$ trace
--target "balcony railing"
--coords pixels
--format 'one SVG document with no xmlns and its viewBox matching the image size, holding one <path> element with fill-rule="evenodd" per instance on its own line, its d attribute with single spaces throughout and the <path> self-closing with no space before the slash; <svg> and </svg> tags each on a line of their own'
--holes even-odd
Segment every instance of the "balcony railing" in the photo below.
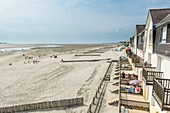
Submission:
<svg viewBox="0 0 170 113">
<path fill-rule="evenodd" d="M 148 85 L 153 85 L 153 79 L 156 78 L 163 78 L 163 72 L 156 71 L 156 68 L 155 67 L 145 68 L 147 67 L 143 68 L 143 71 L 142 75 L 144 80 L 147 86 Z"/>
<path fill-rule="evenodd" d="M 170 109 L 170 79 L 166 79 L 154 78 L 153 83 L 153 94 L 152 94 L 155 99 L 159 105 L 162 111 L 165 110 L 169 111 Z"/>
<path fill-rule="evenodd" d="M 124 107 L 129 109 L 129 108 L 143 111 L 149 111 L 150 107 L 149 109 L 150 105 L 149 107 L 149 102 L 144 102 L 135 100 L 121 99 L 120 98 L 120 102 L 121 106 L 125 106 Z"/>
<path fill-rule="evenodd" d="M 138 56 L 135 61 L 135 63 L 134 61 L 135 67 L 139 68 L 143 68 L 144 66 L 144 59 L 142 59 Z"/>
<path fill-rule="evenodd" d="M 131 51 L 130 56 L 129 54 L 129 58 L 132 58 L 134 54 L 135 53 Z"/>
<path fill-rule="evenodd" d="M 129 62 L 128 58 L 124 58 L 120 57 L 120 67 L 121 65 L 120 69 L 123 70 L 132 70 L 132 67 Z"/>
<path fill-rule="evenodd" d="M 140 68 L 147 67 L 151 67 L 152 65 L 148 63 L 146 63 L 145 64 L 144 59 L 141 58 L 135 54 L 132 56 L 132 63 L 134 63 L 135 67 Z"/>
<path fill-rule="evenodd" d="M 132 63 L 138 62 L 137 59 L 138 56 L 137 55 L 133 53 L 131 57 L 132 59 Z"/>
<path fill-rule="evenodd" d="M 121 65 L 122 64 L 129 64 L 129 62 L 128 58 L 120 58 Z"/>
</svg>

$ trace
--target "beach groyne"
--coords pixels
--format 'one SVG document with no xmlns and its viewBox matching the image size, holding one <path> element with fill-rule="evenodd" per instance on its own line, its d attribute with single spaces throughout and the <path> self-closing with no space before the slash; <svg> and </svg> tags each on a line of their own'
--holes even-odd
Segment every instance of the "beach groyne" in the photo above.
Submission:
<svg viewBox="0 0 170 113">
<path fill-rule="evenodd" d="M 21 112 L 25 111 L 40 110 L 54 108 L 62 108 L 69 107 L 80 106 L 84 104 L 83 98 L 74 98 L 72 99 L 67 99 L 52 101 L 43 102 L 35 103 L 28 104 L 18 105 L 6 107 L 1 107 L 0 109 L 0 113 L 8 113 Z"/>
<path fill-rule="evenodd" d="M 62 59 L 61 62 L 94 62 L 107 60 L 112 60 L 109 58 L 105 59 L 99 59 L 87 60 L 66 60 Z"/>
<path fill-rule="evenodd" d="M 106 53 L 102 51 L 91 51 L 89 52 L 83 52 L 83 54 L 94 53 Z"/>
<path fill-rule="evenodd" d="M 102 56 L 99 54 L 77 54 L 74 56 Z"/>
</svg>

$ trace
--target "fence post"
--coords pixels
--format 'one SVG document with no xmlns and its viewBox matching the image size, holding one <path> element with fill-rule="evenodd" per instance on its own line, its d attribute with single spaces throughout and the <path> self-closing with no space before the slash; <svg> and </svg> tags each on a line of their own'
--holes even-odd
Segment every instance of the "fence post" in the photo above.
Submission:
<svg viewBox="0 0 170 113">
<path fill-rule="evenodd" d="M 93 97 L 93 103 L 95 106 L 95 97 Z"/>
<path fill-rule="evenodd" d="M 91 109 L 92 105 L 90 103 L 89 109 L 89 113 L 92 113 Z"/>
<path fill-rule="evenodd" d="M 95 97 L 98 98 L 98 94 L 97 96 L 98 92 L 96 92 Z"/>
</svg>

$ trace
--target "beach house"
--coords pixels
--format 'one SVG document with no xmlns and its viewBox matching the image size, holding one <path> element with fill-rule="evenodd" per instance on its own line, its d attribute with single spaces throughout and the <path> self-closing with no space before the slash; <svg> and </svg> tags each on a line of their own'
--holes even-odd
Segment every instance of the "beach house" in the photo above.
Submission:
<svg viewBox="0 0 170 113">
<path fill-rule="evenodd" d="M 134 39 L 134 45 L 136 49 L 132 49 L 132 51 L 136 54 L 137 58 L 141 59 L 141 61 L 143 60 L 143 66 L 139 65 L 135 65 L 137 75 L 139 76 L 139 80 L 143 80 L 143 96 L 147 99 L 150 104 L 150 111 L 151 113 L 157 111 L 160 113 L 167 113 L 170 109 L 170 74 L 169 76 L 170 70 L 169 68 L 170 64 L 170 8 L 165 8 L 167 9 L 150 9 L 147 16 L 146 25 L 142 27 L 138 25 L 137 24 Z M 151 65 L 145 66 L 144 64 L 146 62 Z M 139 33 L 138 31 L 139 28 L 141 28 Z M 137 63 L 139 63 L 138 60 Z"/>
<path fill-rule="evenodd" d="M 169 68 L 170 64 L 170 12 L 166 17 L 159 22 L 156 27 L 156 35 L 154 47 L 154 53 L 156 54 L 157 60 L 157 69 L 163 72 L 164 74 L 164 78 L 155 78 L 153 84 L 153 96 L 156 101 L 155 102 L 155 106 L 158 110 L 161 113 L 161 112 L 165 113 L 169 111 L 170 113 L 170 74 L 169 76 L 170 70 Z"/>
</svg>

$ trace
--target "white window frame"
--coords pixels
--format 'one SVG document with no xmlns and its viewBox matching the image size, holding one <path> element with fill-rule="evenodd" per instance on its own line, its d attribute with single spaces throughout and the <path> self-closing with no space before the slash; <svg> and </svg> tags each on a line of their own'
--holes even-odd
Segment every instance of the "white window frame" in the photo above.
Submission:
<svg viewBox="0 0 170 113">
<path fill-rule="evenodd" d="M 161 33 L 161 37 L 159 38 L 161 38 L 160 43 L 166 43 L 167 33 L 167 26 L 163 26 L 165 27 L 162 27 Z"/>
<path fill-rule="evenodd" d="M 144 44 L 144 35 L 142 33 L 139 37 L 140 41 L 139 39 L 139 44 Z"/>
</svg>

